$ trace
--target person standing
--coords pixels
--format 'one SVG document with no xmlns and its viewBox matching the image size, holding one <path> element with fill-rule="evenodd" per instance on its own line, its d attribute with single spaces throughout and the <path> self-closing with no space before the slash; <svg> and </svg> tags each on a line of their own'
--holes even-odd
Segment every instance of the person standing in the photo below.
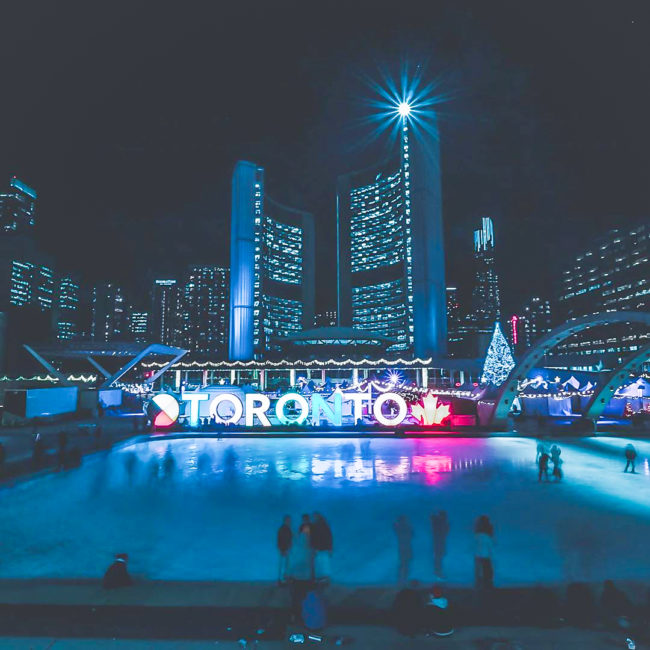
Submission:
<svg viewBox="0 0 650 650">
<path fill-rule="evenodd" d="M 314 579 L 318 581 L 328 581 L 330 577 L 331 567 L 331 559 L 333 548 L 333 536 L 329 525 L 325 519 L 320 513 L 315 512 L 311 529 L 311 542 L 313 553 L 313 559 Z"/>
<path fill-rule="evenodd" d="M 431 519 L 433 543 L 434 569 L 434 574 L 439 578 L 444 578 L 443 567 L 443 562 L 446 551 L 446 542 L 449 531 L 449 525 L 447 513 L 441 510 L 431 515 Z"/>
<path fill-rule="evenodd" d="M 549 455 L 545 449 L 541 454 L 538 461 L 539 467 L 538 478 L 538 482 L 541 482 L 542 478 L 542 474 L 545 478 L 546 483 L 549 481 L 548 472 L 549 459 L 550 459 Z"/>
<path fill-rule="evenodd" d="M 397 537 L 398 551 L 398 584 L 404 585 L 407 582 L 410 570 L 410 564 L 413 556 L 412 547 L 413 530 L 409 521 L 405 515 L 400 515 L 393 524 L 393 528 Z"/>
<path fill-rule="evenodd" d="M 489 519 L 486 515 L 482 515 L 476 521 L 474 531 L 475 535 L 475 582 L 478 589 L 492 588 L 493 584 L 493 548 L 494 544 L 493 539 L 493 527 Z"/>
<path fill-rule="evenodd" d="M 563 476 L 561 466 L 563 461 L 560 459 L 561 453 L 561 449 L 556 444 L 551 447 L 550 455 L 553 466 L 552 475 L 556 481 L 561 481 Z"/>
<path fill-rule="evenodd" d="M 308 514 L 303 514 L 301 524 L 292 547 L 290 570 L 290 576 L 297 581 L 310 581 L 312 578 L 312 551 L 310 539 L 311 535 L 311 525 Z"/>
<path fill-rule="evenodd" d="M 636 449 L 632 444 L 628 444 L 625 448 L 625 457 L 627 462 L 624 471 L 626 474 L 628 470 L 631 466 L 631 473 L 635 473 L 635 462 L 637 455 Z"/>
<path fill-rule="evenodd" d="M 293 534 L 291 528 L 291 519 L 289 515 L 285 515 L 282 524 L 278 530 L 277 535 L 277 546 L 279 554 L 279 573 L 278 580 L 279 584 L 285 584 L 289 567 L 289 557 L 293 539 Z"/>
</svg>

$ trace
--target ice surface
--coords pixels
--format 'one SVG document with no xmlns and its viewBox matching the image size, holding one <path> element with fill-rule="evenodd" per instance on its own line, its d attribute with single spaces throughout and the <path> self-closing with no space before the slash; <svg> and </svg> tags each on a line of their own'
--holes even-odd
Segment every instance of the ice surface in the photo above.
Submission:
<svg viewBox="0 0 650 650">
<path fill-rule="evenodd" d="M 650 442 L 634 442 L 638 452 L 637 474 L 624 474 L 623 450 L 629 439 L 599 438 L 560 441 L 565 477 L 561 484 L 538 484 L 535 462 L 537 440 L 522 438 L 441 439 L 235 439 L 193 438 L 138 443 L 86 460 L 79 469 L 27 481 L 2 490 L 0 577 L 99 577 L 115 552 L 129 552 L 132 573 L 147 578 L 181 580 L 274 580 L 277 576 L 275 533 L 284 513 L 291 514 L 296 525 L 302 512 L 321 511 L 330 522 L 334 536 L 333 581 L 351 584 L 392 584 L 397 578 L 397 545 L 391 524 L 399 514 L 406 514 L 415 530 L 411 576 L 427 582 L 433 579 L 430 512 L 446 508 L 451 524 L 445 568 L 450 584 L 467 584 L 473 580 L 473 522 L 479 514 L 488 514 L 495 525 L 495 582 L 502 585 L 575 579 L 650 579 L 647 545 L 650 538 Z"/>
</svg>

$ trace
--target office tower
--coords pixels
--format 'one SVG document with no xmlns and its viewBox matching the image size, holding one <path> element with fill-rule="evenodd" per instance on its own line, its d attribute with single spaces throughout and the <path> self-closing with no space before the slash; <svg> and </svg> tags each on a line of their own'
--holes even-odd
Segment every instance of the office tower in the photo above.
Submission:
<svg viewBox="0 0 650 650">
<path fill-rule="evenodd" d="M 476 276 L 472 299 L 473 319 L 479 332 L 486 332 L 491 335 L 494 329 L 494 323 L 500 320 L 500 299 L 497 274 L 495 266 L 495 245 L 493 225 L 491 218 L 483 217 L 481 227 L 474 231 L 474 257 Z"/>
<path fill-rule="evenodd" d="M 153 342 L 168 345 L 174 345 L 179 342 L 177 338 L 179 309 L 179 288 L 176 279 L 155 279 L 153 285 L 151 295 L 150 337 Z"/>
<path fill-rule="evenodd" d="M 463 340 L 461 332 L 461 314 L 458 290 L 456 287 L 446 287 L 447 326 L 448 344 L 447 348 L 450 356 L 461 356 L 459 348 Z"/>
<path fill-rule="evenodd" d="M 438 139 L 427 129 L 414 129 L 408 116 L 400 117 L 400 135 L 397 152 L 379 165 L 339 177 L 337 209 L 338 259 L 338 304 L 339 324 L 382 334 L 394 340 L 391 350 L 424 358 L 429 356 L 442 357 L 446 354 L 447 330 L 440 173 L 440 152 Z"/>
<path fill-rule="evenodd" d="M 617 311 L 621 310 L 650 311 L 650 224 L 645 220 L 637 226 L 612 230 L 592 243 L 586 251 L 578 255 L 575 261 L 563 271 L 562 284 L 558 305 L 562 318 L 569 319 L 605 311 Z M 574 366 L 589 368 L 603 363 L 607 368 L 618 363 L 629 353 L 650 342 L 650 334 L 639 326 L 622 324 L 603 328 L 591 328 L 572 338 L 557 348 L 557 353 L 568 355 Z"/>
<path fill-rule="evenodd" d="M 57 279 L 56 285 L 57 287 L 53 320 L 56 338 L 60 340 L 71 340 L 77 338 L 79 334 L 80 287 L 78 282 L 69 275 L 65 275 Z"/>
<path fill-rule="evenodd" d="M 281 340 L 289 335 L 312 327 L 314 315 L 315 281 L 314 277 L 315 255 L 314 222 L 312 215 L 280 204 L 271 199 L 266 192 L 264 169 L 251 162 L 239 161 L 235 167 L 232 184 L 230 330 L 230 360 L 247 360 L 264 357 L 281 349 Z"/>
<path fill-rule="evenodd" d="M 135 311 L 132 307 L 129 311 L 129 331 L 132 339 L 136 342 L 143 343 L 148 341 L 148 333 L 149 329 L 148 325 L 149 315 L 147 312 L 139 311 Z"/>
<path fill-rule="evenodd" d="M 529 347 L 538 339 L 552 330 L 553 326 L 551 304 L 549 300 L 534 296 L 522 309 L 520 313 L 511 316 L 508 320 L 508 340 L 514 352 L 519 353 Z"/>
<path fill-rule="evenodd" d="M 48 266 L 26 261 L 13 260 L 11 266 L 9 303 L 17 307 L 24 307 L 28 305 L 36 305 L 43 311 L 52 309 L 55 297 L 55 285 L 53 269 Z"/>
<path fill-rule="evenodd" d="M 93 340 L 106 342 L 128 338 L 126 305 L 124 295 L 120 287 L 112 282 L 99 284 L 93 289 L 92 302 L 92 328 L 91 335 Z"/>
<path fill-rule="evenodd" d="M 180 325 L 181 334 L 179 344 L 200 355 L 222 358 L 226 358 L 227 354 L 229 289 L 229 269 L 208 265 L 191 265 L 188 270 L 182 289 L 182 321 Z"/>
<path fill-rule="evenodd" d="M 326 311 L 315 314 L 314 319 L 314 327 L 320 328 L 323 327 L 333 327 L 337 325 L 337 314 L 336 310 L 326 310 Z"/>
<path fill-rule="evenodd" d="M 34 216 L 37 194 L 33 189 L 15 177 L 10 180 L 9 188 L 0 193 L 0 231 L 13 234 L 30 234 L 35 223 Z"/>
</svg>

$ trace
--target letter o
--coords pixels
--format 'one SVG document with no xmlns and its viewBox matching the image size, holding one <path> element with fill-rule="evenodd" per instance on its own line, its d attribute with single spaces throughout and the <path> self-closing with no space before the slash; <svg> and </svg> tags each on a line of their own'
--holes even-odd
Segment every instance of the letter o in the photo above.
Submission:
<svg viewBox="0 0 650 650">
<path fill-rule="evenodd" d="M 378 397 L 373 404 L 373 414 L 376 421 L 383 426 L 395 426 L 401 424 L 407 414 L 407 405 L 403 397 L 395 393 L 388 392 L 380 395 Z M 395 402 L 398 406 L 398 412 L 397 416 L 391 419 L 384 416 L 382 412 L 382 407 L 384 403 L 390 401 Z"/>
<path fill-rule="evenodd" d="M 214 417 L 216 422 L 224 424 L 234 424 L 238 423 L 242 416 L 243 412 L 243 405 L 240 399 L 236 395 L 228 393 L 223 393 L 216 396 L 212 401 L 209 408 L 210 416 Z M 228 419 L 221 418 L 218 412 L 218 407 L 223 402 L 230 402 L 234 408 L 234 414 Z"/>
<path fill-rule="evenodd" d="M 297 393 L 287 393 L 278 399 L 275 409 L 276 411 L 276 415 L 281 424 L 302 424 L 306 419 L 309 413 L 309 405 L 305 397 Z M 295 420 L 288 419 L 284 412 L 285 405 L 292 401 L 296 402 L 299 406 L 301 413 Z"/>
</svg>

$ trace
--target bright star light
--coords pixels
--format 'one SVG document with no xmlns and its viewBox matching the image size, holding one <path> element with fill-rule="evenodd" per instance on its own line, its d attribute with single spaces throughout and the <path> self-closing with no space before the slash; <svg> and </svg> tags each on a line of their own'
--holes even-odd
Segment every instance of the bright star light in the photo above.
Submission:
<svg viewBox="0 0 650 650">
<path fill-rule="evenodd" d="M 411 111 L 411 107 L 409 103 L 404 101 L 399 103 L 397 110 L 399 114 L 402 118 L 406 118 L 410 115 Z"/>
</svg>

